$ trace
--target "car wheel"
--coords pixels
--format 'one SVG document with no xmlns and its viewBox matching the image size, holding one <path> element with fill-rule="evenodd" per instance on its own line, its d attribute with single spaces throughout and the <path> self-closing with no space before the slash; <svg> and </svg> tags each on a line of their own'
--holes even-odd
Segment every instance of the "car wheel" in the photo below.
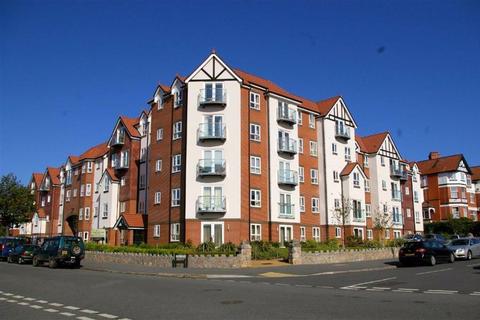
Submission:
<svg viewBox="0 0 480 320">
<path fill-rule="evenodd" d="M 49 268 L 53 268 L 52 269 L 57 267 L 57 263 L 55 259 L 54 258 L 50 258 L 49 261 L 49 265 L 48 263 Z"/>
<path fill-rule="evenodd" d="M 21 257 L 19 257 L 17 262 L 19 263 L 17 264 L 23 264 L 24 262 L 23 258 Z"/>
<path fill-rule="evenodd" d="M 32 261 L 32 265 L 35 267 L 38 267 L 39 265 L 39 261 L 37 257 L 35 257 L 37 256 L 33 257 Z"/>
<path fill-rule="evenodd" d="M 435 266 L 436 264 L 436 260 L 435 256 L 431 255 L 433 256 L 430 256 L 429 263 L 430 266 Z"/>
<path fill-rule="evenodd" d="M 455 257 L 453 253 L 450 253 L 449 259 L 448 262 L 450 263 L 454 263 L 455 259 Z"/>
<path fill-rule="evenodd" d="M 470 251 L 468 251 L 467 256 L 467 260 L 471 260 L 472 258 L 472 252 Z"/>
</svg>

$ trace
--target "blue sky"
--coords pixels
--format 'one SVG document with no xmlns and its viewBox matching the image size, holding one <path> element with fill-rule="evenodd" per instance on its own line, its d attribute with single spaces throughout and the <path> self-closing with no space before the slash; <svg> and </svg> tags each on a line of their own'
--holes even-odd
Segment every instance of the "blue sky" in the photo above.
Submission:
<svg viewBox="0 0 480 320">
<path fill-rule="evenodd" d="M 272 80 L 291 92 L 317 101 L 341 93 L 354 115 L 362 135 L 390 130 L 404 158 L 415 160 L 424 159 L 431 149 L 445 154 L 464 153 L 470 165 L 480 165 L 479 102 L 480 96 L 480 1 L 178 1 L 0 1 L 0 174 L 13 172 L 26 183 L 32 171 L 43 171 L 46 166 L 60 166 L 70 154 L 79 154 L 89 147 L 107 139 L 119 115 L 137 116 L 152 94 L 158 82 L 170 84 L 176 73 L 187 75 L 215 48 L 222 58 L 230 65 Z"/>
</svg>

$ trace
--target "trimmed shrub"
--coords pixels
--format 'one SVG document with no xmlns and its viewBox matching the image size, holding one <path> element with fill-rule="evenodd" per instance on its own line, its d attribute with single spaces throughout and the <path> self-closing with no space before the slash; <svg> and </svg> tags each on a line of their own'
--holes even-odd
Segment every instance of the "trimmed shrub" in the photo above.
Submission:
<svg viewBox="0 0 480 320">
<path fill-rule="evenodd" d="M 275 243 L 264 241 L 255 241 L 251 242 L 252 252 L 252 260 L 288 260 L 288 248 L 280 247 L 280 243 Z"/>
</svg>

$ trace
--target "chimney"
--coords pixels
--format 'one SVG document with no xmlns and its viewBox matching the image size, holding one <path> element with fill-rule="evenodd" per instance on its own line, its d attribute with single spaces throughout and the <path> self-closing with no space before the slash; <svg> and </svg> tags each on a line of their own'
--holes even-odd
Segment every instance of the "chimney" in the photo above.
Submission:
<svg viewBox="0 0 480 320">
<path fill-rule="evenodd" d="M 435 151 L 433 151 L 429 153 L 429 158 L 430 160 L 437 159 L 440 157 L 440 156 L 439 152 Z"/>
</svg>

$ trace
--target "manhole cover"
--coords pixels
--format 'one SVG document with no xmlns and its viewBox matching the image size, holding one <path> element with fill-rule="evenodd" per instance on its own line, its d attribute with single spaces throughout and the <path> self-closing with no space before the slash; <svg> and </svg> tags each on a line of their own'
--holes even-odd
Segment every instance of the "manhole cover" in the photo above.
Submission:
<svg viewBox="0 0 480 320">
<path fill-rule="evenodd" d="M 244 302 L 240 300 L 239 300 L 227 300 L 225 301 L 221 301 L 220 303 L 225 305 L 240 304 Z"/>
</svg>

